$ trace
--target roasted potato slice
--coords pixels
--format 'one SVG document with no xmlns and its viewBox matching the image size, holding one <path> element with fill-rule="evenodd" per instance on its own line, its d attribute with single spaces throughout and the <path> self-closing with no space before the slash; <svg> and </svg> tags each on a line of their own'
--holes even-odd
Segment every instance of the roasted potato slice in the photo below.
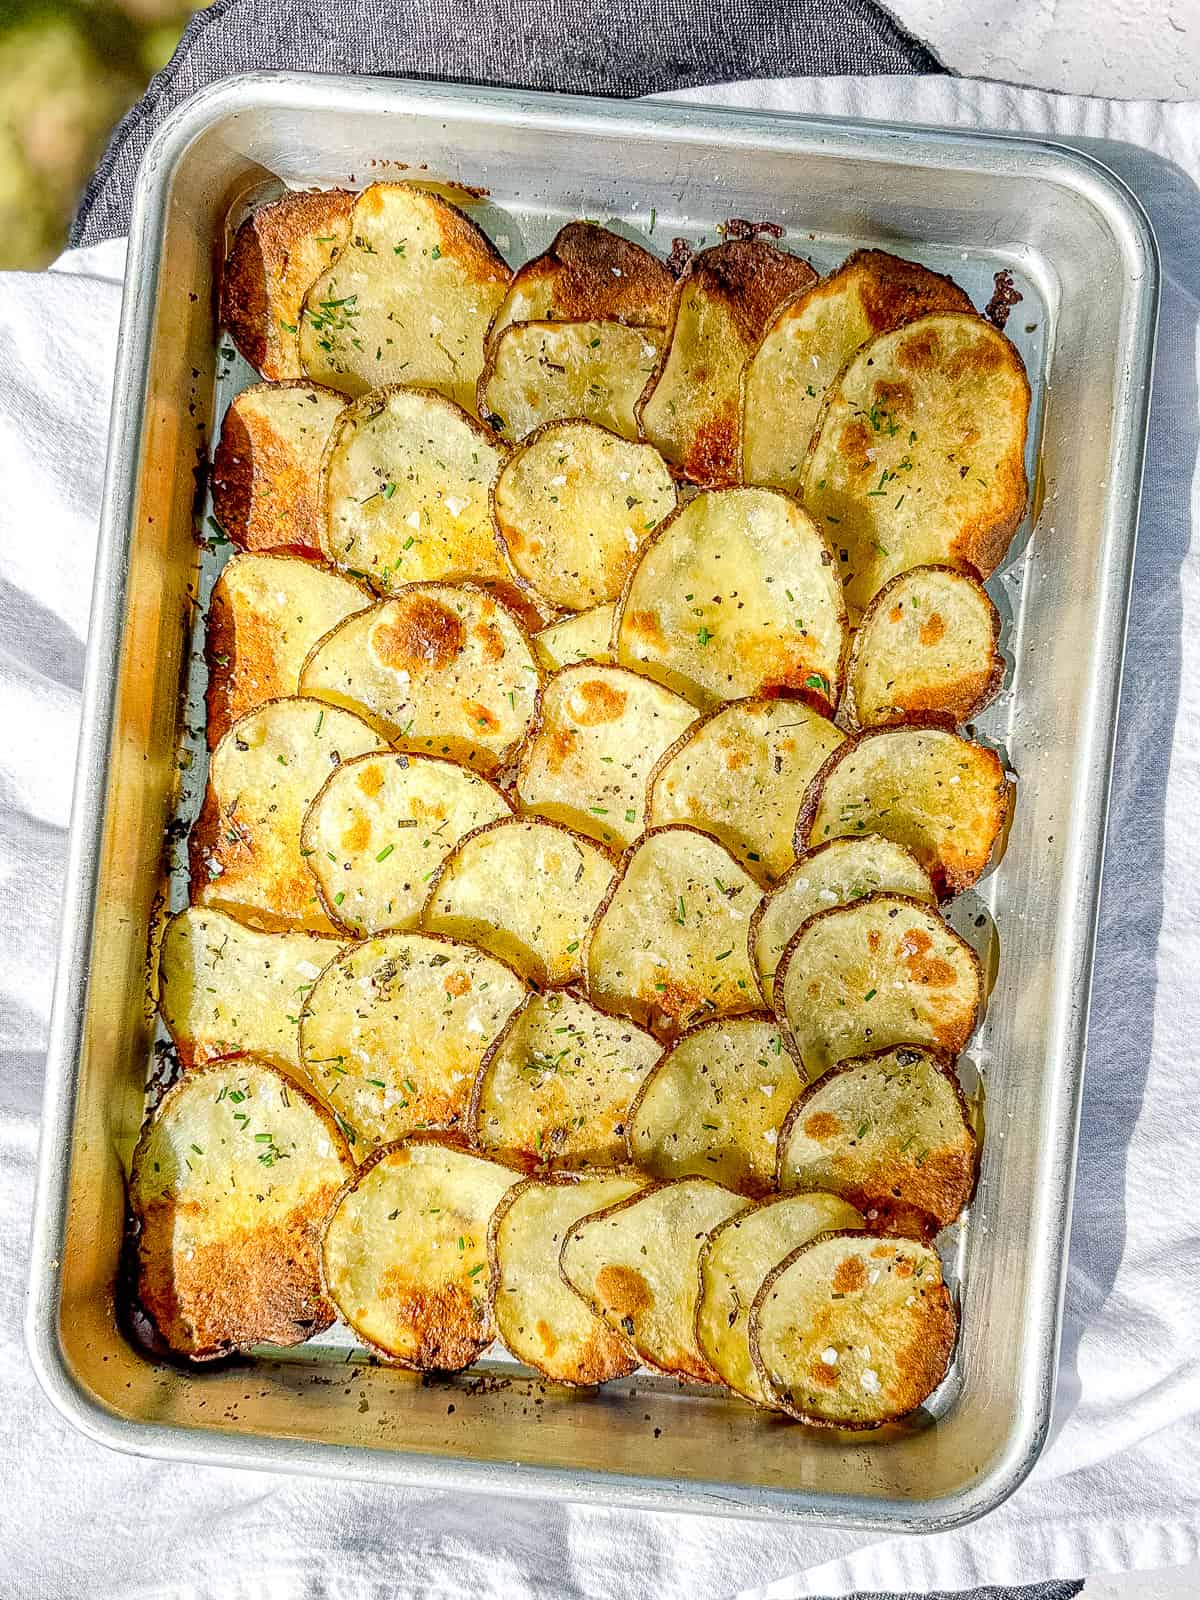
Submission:
<svg viewBox="0 0 1200 1600">
<path fill-rule="evenodd" d="M 533 644 L 538 659 L 548 672 L 566 666 L 586 662 L 612 664 L 611 643 L 615 604 L 609 603 L 594 607 L 547 626 L 534 635 Z"/>
<path fill-rule="evenodd" d="M 521 980 L 503 963 L 477 949 L 434 935 L 406 933 L 380 936 L 351 946 L 326 967 L 308 994 L 300 1019 L 300 1055 L 304 1071 L 336 1113 L 357 1153 L 424 1127 L 455 1125 L 466 1108 L 480 1060 L 527 992 Z"/>
<path fill-rule="evenodd" d="M 834 838 L 873 832 L 907 847 L 929 874 L 940 897 L 970 888 L 987 868 L 1012 804 L 1013 786 L 997 753 L 938 726 L 871 730 L 846 741 L 813 779 L 797 817 L 796 852 Z"/>
<path fill-rule="evenodd" d="M 272 700 L 296 694 L 303 662 L 317 641 L 344 619 L 371 604 L 371 596 L 357 584 L 316 563 L 283 555 L 242 554 L 234 556 L 224 567 L 212 591 L 206 639 L 209 678 L 207 690 L 207 735 L 210 748 L 217 744 L 234 721 Z"/>
<path fill-rule="evenodd" d="M 669 320 L 675 280 L 664 263 L 641 245 L 592 222 L 575 220 L 561 229 L 547 250 L 518 269 L 489 331 L 486 348 L 491 349 L 505 328 L 514 323 L 608 321 L 638 328 L 665 328 Z"/>
<path fill-rule="evenodd" d="M 980 964 L 973 950 L 928 907 L 898 895 L 872 894 L 848 906 L 836 906 L 809 918 L 788 943 L 774 976 L 775 1012 L 785 1019 L 811 1080 L 841 1061 L 899 1044 L 925 1046 L 952 1056 L 961 1050 L 976 1023 L 982 996 Z"/>
<path fill-rule="evenodd" d="M 478 413 L 512 440 L 519 440 L 544 423 L 561 419 L 587 419 L 633 441 L 641 437 L 634 407 L 657 363 L 664 336 L 660 329 L 635 329 L 607 321 L 561 323 L 537 321 L 511 324 L 501 332 L 489 354 L 478 388 Z"/>
<path fill-rule="evenodd" d="M 1002 684 L 1007 664 L 998 649 L 1001 618 L 979 581 L 946 566 L 915 568 L 892 579 L 871 602 L 854 637 L 847 670 L 846 706 L 851 720 L 860 727 L 900 724 L 940 716 L 957 725 L 969 721 L 993 698 Z"/>
<path fill-rule="evenodd" d="M 946 1375 L 956 1336 L 956 1318 L 936 1252 L 922 1243 L 852 1233 L 825 1235 L 796 1250 L 774 1269 L 759 1291 L 751 1311 L 749 1337 L 754 1366 L 768 1402 L 804 1423 L 845 1429 L 867 1429 L 906 1415 L 924 1402 Z"/>
<path fill-rule="evenodd" d="M 389 383 L 402 383 L 433 388 L 469 411 L 474 411 L 486 331 L 507 290 L 510 271 L 485 234 L 461 210 L 437 194 L 411 184 L 386 182 L 371 185 L 354 199 L 347 244 L 333 263 L 312 282 L 304 298 L 299 327 L 300 358 L 309 376 L 354 397 Z"/>
<path fill-rule="evenodd" d="M 819 1189 L 842 1196 L 866 1216 L 873 1229 L 929 1237 L 955 1220 L 970 1200 L 976 1169 L 976 1144 L 967 1104 L 951 1063 L 927 1050 L 903 1045 L 842 1063 L 806 1089 L 792 1109 L 779 1138 L 779 1186 L 782 1191 Z"/>
<path fill-rule="evenodd" d="M 769 884 L 781 877 L 795 860 L 793 835 L 797 810 L 810 781 L 845 737 L 827 718 L 792 700 L 752 699 L 721 705 L 692 725 L 656 764 L 648 784 L 647 817 L 651 826 L 685 820 L 717 838 L 751 874 Z"/>
<path fill-rule="evenodd" d="M 553 822 L 507 817 L 478 827 L 452 848 L 428 894 L 422 923 L 427 929 L 470 942 L 498 955 L 539 987 L 563 985 L 582 976 L 583 943 L 596 911 L 615 877 L 615 862 L 594 843 Z"/>
<path fill-rule="evenodd" d="M 534 734 L 522 753 L 515 787 L 522 810 L 543 815 L 611 846 L 629 844 L 641 834 L 644 822 L 647 778 L 656 761 L 696 718 L 695 707 L 674 693 L 630 671 L 614 667 L 582 665 L 562 669 L 549 678 L 541 694 Z"/>
<path fill-rule="evenodd" d="M 395 384 L 369 392 L 345 409 L 332 431 L 322 465 L 322 547 L 329 560 L 361 575 L 382 595 L 415 581 L 475 579 L 512 586 L 514 579 L 496 545 L 489 507 L 489 488 L 504 454 L 487 429 L 452 401 L 433 390 L 408 388 Z"/>
<path fill-rule="evenodd" d="M 744 481 L 800 493 L 805 457 L 827 386 L 836 379 L 842 366 L 869 339 L 933 311 L 972 311 L 971 299 L 949 278 L 880 250 L 859 250 L 821 282 L 793 296 L 776 313 L 744 370 L 742 396 L 742 461 Z"/>
<path fill-rule="evenodd" d="M 754 1010 L 759 997 L 747 953 L 748 922 L 761 894 L 757 885 L 716 841 L 689 825 L 678 824 L 650 830 L 625 854 L 618 878 L 593 923 L 587 950 L 587 986 L 590 998 L 604 1010 L 631 1016 L 667 1038 L 700 1021 Z"/>
<path fill-rule="evenodd" d="M 523 440 L 499 471 L 491 495 L 496 529 L 514 571 L 548 605 L 576 611 L 617 599 L 647 535 L 676 507 L 675 485 L 663 460 L 651 446 L 635 443 L 585 420 L 548 423 Z"/>
<path fill-rule="evenodd" d="M 130 1204 L 137 1227 L 138 1300 L 172 1350 L 196 1360 L 207 1360 L 261 1344 L 294 1345 L 329 1327 L 335 1316 L 322 1290 L 318 1264 L 319 1229 L 341 1185 L 354 1167 L 348 1148 L 330 1116 L 289 1076 L 250 1056 L 240 1056 L 189 1073 L 166 1094 L 138 1140 L 129 1181 Z"/>
<path fill-rule="evenodd" d="M 275 202 L 258 207 L 239 226 L 226 262 L 221 285 L 220 318 L 244 357 L 270 381 L 303 377 L 297 340 L 303 296 L 318 274 L 325 270 L 347 240 L 354 195 L 344 190 L 288 192 Z"/>
<path fill-rule="evenodd" d="M 233 724 L 212 753 L 204 802 L 189 839 L 192 900 L 197 904 L 226 911 L 262 929 L 294 929 L 333 934 L 339 932 L 319 904 L 316 886 L 301 853 L 300 832 L 305 811 L 331 771 L 346 759 L 384 748 L 383 740 L 360 718 L 316 700 L 296 696 L 271 701 Z"/>
<path fill-rule="evenodd" d="M 781 303 L 818 281 L 809 263 L 763 240 L 728 240 L 693 256 L 676 287 L 668 346 L 637 408 L 644 434 L 683 476 L 702 485 L 723 486 L 740 480 L 740 387 L 742 370 Z"/>
<path fill-rule="evenodd" d="M 317 882 L 325 910 L 333 922 L 355 936 L 416 928 L 434 876 L 458 843 L 474 829 L 512 815 L 505 796 L 484 779 L 443 758 L 413 756 L 390 752 L 346 761 L 331 774 L 305 814 L 301 837 L 302 852 Z"/>
<path fill-rule="evenodd" d="M 697 495 L 670 518 L 648 541 L 619 601 L 614 639 L 617 660 L 709 708 L 719 702 L 761 695 L 795 694 L 831 715 L 838 696 L 846 638 L 846 614 L 835 562 L 817 526 L 795 501 L 771 489 L 734 489 Z"/>
<path fill-rule="evenodd" d="M 775 970 L 786 946 L 801 925 L 817 912 L 856 901 L 877 891 L 898 894 L 933 907 L 938 903 L 929 875 L 906 848 L 876 834 L 833 839 L 803 854 L 762 900 L 752 916 L 749 935 L 751 954 L 764 998 L 771 1004 Z"/>
<path fill-rule="evenodd" d="M 750 1310 L 759 1289 L 772 1269 L 793 1251 L 827 1231 L 861 1229 L 864 1220 L 854 1208 L 833 1194 L 807 1193 L 772 1199 L 734 1215 L 710 1232 L 700 1253 L 700 1295 L 697 1308 L 696 1331 L 698 1347 L 717 1375 L 735 1393 L 761 1407 L 769 1404 L 751 1357 L 748 1338 Z"/>
<path fill-rule="evenodd" d="M 541 676 L 527 635 L 515 616 L 492 596 L 473 586 L 414 584 L 332 630 L 311 652 L 301 673 L 301 692 L 356 712 L 393 743 L 410 752 L 447 756 L 488 775 L 505 765 L 523 738 L 534 711 Z"/>
<path fill-rule="evenodd" d="M 299 1018 L 305 997 L 322 970 L 343 948 L 341 941 L 304 933 L 282 934 L 256 931 L 219 911 L 188 907 L 167 920 L 160 948 L 158 972 L 158 1007 L 184 1066 L 190 1068 L 223 1056 L 246 1053 L 297 1073 L 300 1069 L 298 1046 Z"/>
<path fill-rule="evenodd" d="M 695 1174 L 754 1197 L 774 1188 L 779 1131 L 805 1080 L 799 1061 L 793 1057 L 775 1017 L 767 1012 L 714 1020 L 690 1029 L 667 1048 L 639 1090 L 628 1114 L 627 1135 L 629 1154 L 637 1166 L 660 1180 Z"/>
<path fill-rule="evenodd" d="M 306 381 L 260 384 L 242 390 L 227 407 L 213 461 L 211 484 L 214 516 L 232 544 L 249 551 L 287 551 L 316 556 L 321 554 L 320 473 L 322 457 L 331 432 L 346 403 L 344 396 Z"/>
<path fill-rule="evenodd" d="M 592 1386 L 629 1375 L 639 1365 L 638 1357 L 625 1337 L 608 1326 L 561 1278 L 558 1261 L 562 1240 L 579 1218 L 635 1195 L 645 1184 L 638 1176 L 611 1173 L 592 1175 L 560 1173 L 551 1176 L 527 1179 L 508 1190 L 493 1213 L 488 1240 L 494 1314 L 498 1335 L 513 1355 L 552 1381 L 573 1386 Z"/>
<path fill-rule="evenodd" d="M 553 993 L 529 997 L 485 1055 L 474 1087 L 468 1123 L 474 1141 L 486 1150 L 503 1151 L 569 1167 L 610 1166 L 625 1159 L 624 1129 L 630 1105 L 661 1049 L 655 1038 L 628 1021 L 603 1014 L 571 993 Z"/>
<path fill-rule="evenodd" d="M 1025 512 L 1027 489 L 1024 461 L 1030 390 L 1020 356 L 1008 339 L 981 317 L 947 311 L 920 318 L 873 340 L 854 355 L 829 389 L 804 469 L 802 497 L 807 509 L 833 542 L 852 615 L 857 618 L 890 578 L 913 567 L 944 562 L 986 578 L 998 567 Z"/>
<path fill-rule="evenodd" d="M 559 1254 L 562 1277 L 610 1327 L 626 1336 L 644 1362 L 678 1378 L 710 1384 L 719 1380 L 697 1345 L 695 1323 L 699 1286 L 698 1261 L 702 1245 L 711 1230 L 748 1205 L 747 1200 L 702 1177 L 687 1177 L 656 1185 L 580 1220 L 567 1231 Z"/>
<path fill-rule="evenodd" d="M 344 1189 L 327 1219 L 320 1260 L 327 1292 L 353 1331 L 391 1361 L 410 1369 L 457 1371 L 469 1366 L 495 1337 L 487 1252 L 488 1229 L 495 1207 L 521 1174 L 470 1152 L 448 1139 L 419 1135 L 376 1151 Z"/>
</svg>

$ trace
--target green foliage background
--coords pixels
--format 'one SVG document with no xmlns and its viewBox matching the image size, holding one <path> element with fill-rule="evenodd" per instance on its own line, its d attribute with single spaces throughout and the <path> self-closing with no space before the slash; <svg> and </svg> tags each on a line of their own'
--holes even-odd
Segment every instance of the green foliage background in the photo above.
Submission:
<svg viewBox="0 0 1200 1600">
<path fill-rule="evenodd" d="M 0 0 L 0 269 L 41 267 L 62 250 L 77 198 L 116 121 L 143 90 L 151 75 L 168 60 L 193 6 L 177 0 Z"/>
</svg>

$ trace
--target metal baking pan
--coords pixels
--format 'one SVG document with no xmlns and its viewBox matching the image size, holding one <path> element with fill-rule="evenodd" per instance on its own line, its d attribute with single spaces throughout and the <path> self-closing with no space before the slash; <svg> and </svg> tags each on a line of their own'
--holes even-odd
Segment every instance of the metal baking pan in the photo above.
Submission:
<svg viewBox="0 0 1200 1600">
<path fill-rule="evenodd" d="M 132 227 L 99 550 L 36 1208 L 27 1337 L 42 1384 L 61 1411 L 88 1435 L 117 1448 L 206 1462 L 895 1531 L 942 1529 L 977 1517 L 1011 1493 L 1037 1459 L 1051 1416 L 1106 808 L 1145 433 L 1157 294 L 1156 245 L 1139 205 L 1111 173 L 1082 154 L 1032 140 L 690 107 L 571 99 L 412 83 L 252 73 L 202 91 L 165 124 L 144 160 Z M 743 1404 L 643 1373 L 594 1395 L 568 1394 L 499 1359 L 455 1379 L 424 1379 L 376 1365 L 335 1339 L 197 1373 L 157 1361 L 124 1332 L 117 1289 L 124 1218 L 123 1166 L 141 1121 L 155 1029 L 146 980 L 148 934 L 165 891 L 163 837 L 179 803 L 201 561 L 195 537 L 194 475 L 228 395 L 245 379 L 214 338 L 214 287 L 228 227 L 252 204 L 290 186 L 363 182 L 412 168 L 489 191 L 481 219 L 514 264 L 541 246 L 563 220 L 584 215 L 698 241 L 729 216 L 779 220 L 789 243 L 824 270 L 857 244 L 879 243 L 952 273 L 982 305 L 996 270 L 1008 268 L 1024 297 L 1008 325 L 1028 364 L 1035 397 L 1029 464 L 1034 507 L 992 589 L 1004 615 L 1010 684 L 978 725 L 1019 774 L 1019 802 L 1003 862 L 955 912 L 997 974 L 986 1017 L 967 1054 L 987 1126 L 977 1199 L 944 1253 L 961 1309 L 962 1336 L 950 1377 L 919 1415 L 873 1434 L 818 1433 L 756 1414 Z"/>
</svg>

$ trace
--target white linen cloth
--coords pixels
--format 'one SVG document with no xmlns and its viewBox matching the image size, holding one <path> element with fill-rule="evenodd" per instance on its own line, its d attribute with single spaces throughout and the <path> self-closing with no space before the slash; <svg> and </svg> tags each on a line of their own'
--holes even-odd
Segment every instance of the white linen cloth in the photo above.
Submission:
<svg viewBox="0 0 1200 1600">
<path fill-rule="evenodd" d="M 1109 103 L 945 78 L 771 82 L 689 92 L 688 99 L 1114 141 L 1101 155 L 1125 174 L 1149 209 L 1163 250 L 1163 307 L 1093 1010 L 1062 1363 L 1053 1436 L 1033 1477 L 1005 1506 L 972 1527 L 928 1538 L 893 1538 L 422 1492 L 161 1464 L 113 1454 L 77 1435 L 42 1398 L 24 1354 L 21 1321 L 37 1119 L 119 298 L 120 244 L 63 260 L 57 272 L 0 279 L 0 973 L 0 1588 L 5 1595 L 317 1600 L 382 1596 L 627 1597 L 698 1600 L 735 1595 L 769 1600 L 867 1590 L 958 1588 L 1186 1562 L 1196 1556 L 1200 1509 L 1200 1241 L 1195 1220 L 1200 1181 L 1200 1103 L 1190 1077 L 1200 1030 L 1200 491 L 1197 486 L 1197 330 L 1200 236 L 1200 104 Z"/>
</svg>

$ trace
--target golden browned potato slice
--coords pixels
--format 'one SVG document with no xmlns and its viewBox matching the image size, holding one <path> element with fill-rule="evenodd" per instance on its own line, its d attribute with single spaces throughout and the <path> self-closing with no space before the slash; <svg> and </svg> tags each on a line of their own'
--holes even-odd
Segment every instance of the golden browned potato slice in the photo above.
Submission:
<svg viewBox="0 0 1200 1600">
<path fill-rule="evenodd" d="M 517 270 L 487 336 L 489 351 L 505 328 L 514 323 L 607 321 L 639 328 L 665 328 L 669 320 L 675 281 L 665 264 L 644 247 L 592 222 L 575 221 L 562 228 L 546 251 Z"/>
<path fill-rule="evenodd" d="M 754 1010 L 759 998 L 747 951 L 748 921 L 761 895 L 757 884 L 717 842 L 691 826 L 679 824 L 650 830 L 627 852 L 617 881 L 594 922 L 587 949 L 587 986 L 590 997 L 605 1010 L 631 1016 L 668 1038 L 700 1020 Z"/>
<path fill-rule="evenodd" d="M 305 381 L 253 385 L 237 394 L 225 413 L 213 463 L 211 482 L 214 515 L 232 544 L 249 551 L 293 551 L 314 556 L 322 554 L 319 501 L 321 460 L 330 434 L 346 403 L 345 396 Z"/>
<path fill-rule="evenodd" d="M 533 642 L 538 659 L 547 671 L 584 662 L 612 664 L 611 643 L 615 604 L 611 603 L 594 607 L 546 627 L 534 635 Z"/>
<path fill-rule="evenodd" d="M 257 209 L 238 227 L 222 277 L 220 317 L 241 353 L 269 380 L 303 377 L 297 341 L 303 295 L 319 274 L 326 269 L 346 241 L 354 195 L 341 189 L 293 192 Z"/>
<path fill-rule="evenodd" d="M 473 948 L 433 935 L 405 933 L 380 936 L 349 947 L 323 971 L 308 995 L 300 1020 L 300 1056 L 305 1072 L 337 1114 L 356 1152 L 403 1136 L 415 1129 L 456 1124 L 464 1112 L 481 1058 L 528 991 L 520 979 L 500 961 Z"/>
<path fill-rule="evenodd" d="M 720 706 L 692 725 L 656 764 L 648 785 L 647 819 L 651 826 L 686 820 L 714 836 L 755 876 L 769 885 L 785 873 L 795 858 L 793 838 L 797 811 L 808 784 L 845 736 L 829 720 L 794 700 L 743 700 Z"/>
<path fill-rule="evenodd" d="M 605 1015 L 571 993 L 533 995 L 515 1015 L 484 1058 L 472 1097 L 469 1125 L 474 1141 L 484 1149 L 508 1152 L 570 1167 L 608 1166 L 625 1160 L 624 1133 L 630 1104 L 661 1050 L 655 1038 L 626 1020 Z"/>
<path fill-rule="evenodd" d="M 997 649 L 1001 618 L 979 581 L 947 567 L 920 567 L 896 576 L 875 596 L 855 634 L 848 665 L 846 704 L 851 719 L 860 727 L 900 724 L 938 715 L 957 725 L 970 720 L 992 699 L 1002 684 L 1007 663 Z"/>
<path fill-rule="evenodd" d="M 240 554 L 228 561 L 212 591 L 205 646 L 209 672 L 207 692 L 207 735 L 210 748 L 216 745 L 234 721 L 269 701 L 296 694 L 303 662 L 320 638 L 347 617 L 371 604 L 371 596 L 358 585 L 317 563 L 282 555 Z"/>
<path fill-rule="evenodd" d="M 714 1020 L 691 1029 L 669 1046 L 642 1086 L 629 1112 L 627 1134 L 630 1156 L 641 1169 L 662 1180 L 696 1173 L 750 1196 L 764 1195 L 774 1187 L 779 1131 L 804 1082 L 803 1071 L 784 1040 L 777 1020 L 767 1012 Z"/>
<path fill-rule="evenodd" d="M 322 547 L 331 562 L 364 576 L 379 593 L 388 594 L 413 581 L 473 578 L 512 585 L 513 579 L 494 540 L 488 490 L 504 456 L 491 434 L 459 406 L 434 391 L 391 386 L 369 392 L 344 410 L 333 430 L 323 462 Z"/>
<path fill-rule="evenodd" d="M 859 250 L 820 283 L 790 298 L 773 318 L 742 376 L 743 481 L 800 493 L 803 465 L 827 386 L 835 380 L 844 363 L 870 338 L 934 311 L 972 312 L 971 300 L 952 280 L 914 263 L 878 250 Z"/>
<path fill-rule="evenodd" d="M 940 897 L 971 887 L 986 870 L 1012 805 L 1013 786 L 998 755 L 941 727 L 916 727 L 871 730 L 846 741 L 813 780 L 797 819 L 797 852 L 833 838 L 874 832 L 906 847 L 927 870 Z"/>
<path fill-rule="evenodd" d="M 299 339 L 301 362 L 311 377 L 354 397 L 390 382 L 429 386 L 473 412 L 486 331 L 507 290 L 510 271 L 485 235 L 463 212 L 440 196 L 410 184 L 385 182 L 372 185 L 355 198 L 347 246 L 308 288 L 302 308 Z"/>
<path fill-rule="evenodd" d="M 648 534 L 676 507 L 676 491 L 664 461 L 652 447 L 632 442 L 587 421 L 561 421 L 545 425 L 526 438 L 500 470 L 491 495 L 495 525 L 514 571 L 548 605 L 579 611 L 617 598 Z"/>
<path fill-rule="evenodd" d="M 343 1190 L 325 1227 L 321 1255 L 323 1278 L 330 1298 L 354 1332 L 394 1363 L 413 1369 L 457 1371 L 469 1366 L 495 1337 L 486 1246 L 490 1219 L 501 1198 L 520 1176 L 513 1170 L 475 1155 L 448 1139 L 419 1135 L 376 1152 Z"/>
<path fill-rule="evenodd" d="M 846 614 L 835 562 L 817 526 L 795 501 L 771 489 L 735 489 L 698 495 L 677 512 L 648 541 L 619 601 L 615 639 L 617 662 L 648 675 L 704 705 L 759 695 L 796 694 L 830 715 L 838 698 L 846 636 Z"/>
<path fill-rule="evenodd" d="M 668 345 L 637 411 L 645 435 L 684 477 L 703 485 L 737 484 L 740 477 L 740 389 L 742 370 L 777 309 L 786 299 L 817 282 L 810 264 L 762 240 L 730 240 L 695 254 L 678 282 Z"/>
<path fill-rule="evenodd" d="M 411 585 L 333 630 L 312 650 L 301 673 L 301 692 L 356 712 L 393 743 L 410 752 L 446 756 L 489 775 L 503 766 L 523 739 L 534 712 L 540 676 L 528 636 L 514 615 L 492 596 L 473 586 Z"/>
<path fill-rule="evenodd" d="M 575 1386 L 591 1386 L 626 1376 L 640 1363 L 626 1337 L 607 1326 L 562 1279 L 557 1261 L 564 1236 L 581 1217 L 630 1197 L 645 1185 L 638 1176 L 619 1174 L 583 1175 L 562 1173 L 542 1178 L 529 1178 L 506 1192 L 493 1215 L 488 1235 L 492 1294 L 497 1333 L 512 1354 L 552 1381 Z"/>
<path fill-rule="evenodd" d="M 864 1220 L 854 1208 L 833 1194 L 811 1193 L 773 1199 L 738 1213 L 709 1233 L 700 1255 L 701 1284 L 696 1323 L 697 1344 L 718 1376 L 733 1392 L 762 1407 L 769 1404 L 751 1358 L 748 1335 L 750 1310 L 758 1291 L 772 1269 L 799 1247 L 826 1231 L 860 1229 Z"/>
<path fill-rule="evenodd" d="M 641 436 L 634 409 L 647 380 L 655 369 L 664 336 L 658 328 L 635 329 L 607 321 L 564 323 L 537 321 L 511 324 L 503 330 L 491 350 L 479 386 L 479 413 L 512 440 L 519 440 L 540 425 L 558 419 L 587 419 L 634 441 Z"/>
<path fill-rule="evenodd" d="M 858 617 L 890 577 L 915 566 L 944 563 L 987 577 L 999 565 L 1025 512 L 1027 488 L 1024 459 L 1030 392 L 1021 358 L 1009 340 L 984 319 L 962 313 L 942 313 L 921 318 L 864 345 L 830 387 L 804 470 L 802 499 L 833 543 L 852 615 Z"/>
<path fill-rule="evenodd" d="M 851 903 L 878 891 L 901 895 L 933 907 L 938 903 L 928 874 L 907 849 L 875 833 L 832 840 L 804 853 L 764 897 L 750 921 L 750 948 L 764 998 L 771 1004 L 775 969 L 790 939 L 810 916 L 834 906 Z"/>
<path fill-rule="evenodd" d="M 785 1191 L 819 1189 L 841 1195 L 865 1214 L 873 1229 L 929 1237 L 955 1220 L 969 1201 L 975 1177 L 976 1145 L 966 1101 L 951 1063 L 926 1050 L 904 1045 L 840 1064 L 803 1092 L 790 1113 L 779 1140 L 779 1187 Z"/>
<path fill-rule="evenodd" d="M 837 906 L 809 918 L 788 943 L 774 976 L 775 1011 L 786 1021 L 811 1080 L 838 1062 L 897 1044 L 921 1045 L 954 1056 L 963 1047 L 977 1020 L 982 993 L 980 963 L 971 948 L 928 907 L 894 894 L 872 894 L 848 906 Z"/>
<path fill-rule="evenodd" d="M 654 1186 L 582 1219 L 567 1231 L 559 1254 L 562 1277 L 610 1327 L 626 1336 L 644 1362 L 669 1374 L 704 1384 L 719 1381 L 696 1342 L 695 1317 L 699 1288 L 698 1261 L 702 1245 L 711 1230 L 748 1205 L 747 1200 L 703 1178 L 689 1177 Z"/>
<path fill-rule="evenodd" d="M 583 944 L 597 909 L 615 877 L 615 863 L 601 848 L 556 823 L 508 817 L 479 826 L 454 847 L 429 891 L 422 925 L 494 952 L 539 987 L 563 985 L 582 976 Z"/>
<path fill-rule="evenodd" d="M 627 845 L 642 834 L 647 780 L 653 765 L 698 715 L 691 704 L 661 686 L 622 668 L 580 665 L 564 668 L 549 678 L 542 692 L 534 734 L 521 756 L 516 787 L 521 809 L 551 818 L 610 845 Z"/>
<path fill-rule="evenodd" d="M 299 1072 L 299 1017 L 306 996 L 325 965 L 344 948 L 340 941 L 305 933 L 284 934 L 259 932 L 220 912 L 190 906 L 169 919 L 165 927 L 159 955 L 158 982 L 159 1010 L 185 1067 L 194 1067 L 219 1057 L 243 1053 L 256 1055 L 272 1064 Z"/>
<path fill-rule="evenodd" d="M 318 1266 L 320 1227 L 340 1186 L 354 1168 L 350 1153 L 328 1113 L 289 1076 L 248 1055 L 189 1072 L 164 1098 L 143 1131 L 134 1155 L 129 1185 L 131 1210 L 138 1225 L 138 1298 L 170 1349 L 198 1361 L 262 1344 L 294 1345 L 329 1327 L 335 1316 L 322 1290 Z"/>
<path fill-rule="evenodd" d="M 903 1417 L 925 1401 L 946 1375 L 956 1336 L 956 1320 L 936 1252 L 924 1244 L 854 1233 L 823 1236 L 799 1248 L 776 1267 L 760 1289 L 750 1316 L 750 1347 L 756 1370 L 768 1402 L 806 1424 L 850 1429 L 870 1428 Z"/>
<path fill-rule="evenodd" d="M 332 773 L 305 814 L 301 838 L 302 851 L 317 882 L 325 910 L 333 922 L 357 936 L 416 928 L 433 880 L 449 853 L 474 829 L 512 814 L 505 796 L 484 779 L 447 760 L 389 752 L 346 761 Z"/>
<path fill-rule="evenodd" d="M 194 903 L 226 911 L 262 929 L 295 929 L 332 934 L 339 932 L 320 906 L 315 883 L 301 852 L 300 832 L 304 813 L 332 770 L 347 759 L 384 748 L 384 743 L 362 719 L 313 699 L 293 697 L 271 701 L 233 724 L 212 753 L 204 802 L 189 839 L 191 890 Z"/>
</svg>

